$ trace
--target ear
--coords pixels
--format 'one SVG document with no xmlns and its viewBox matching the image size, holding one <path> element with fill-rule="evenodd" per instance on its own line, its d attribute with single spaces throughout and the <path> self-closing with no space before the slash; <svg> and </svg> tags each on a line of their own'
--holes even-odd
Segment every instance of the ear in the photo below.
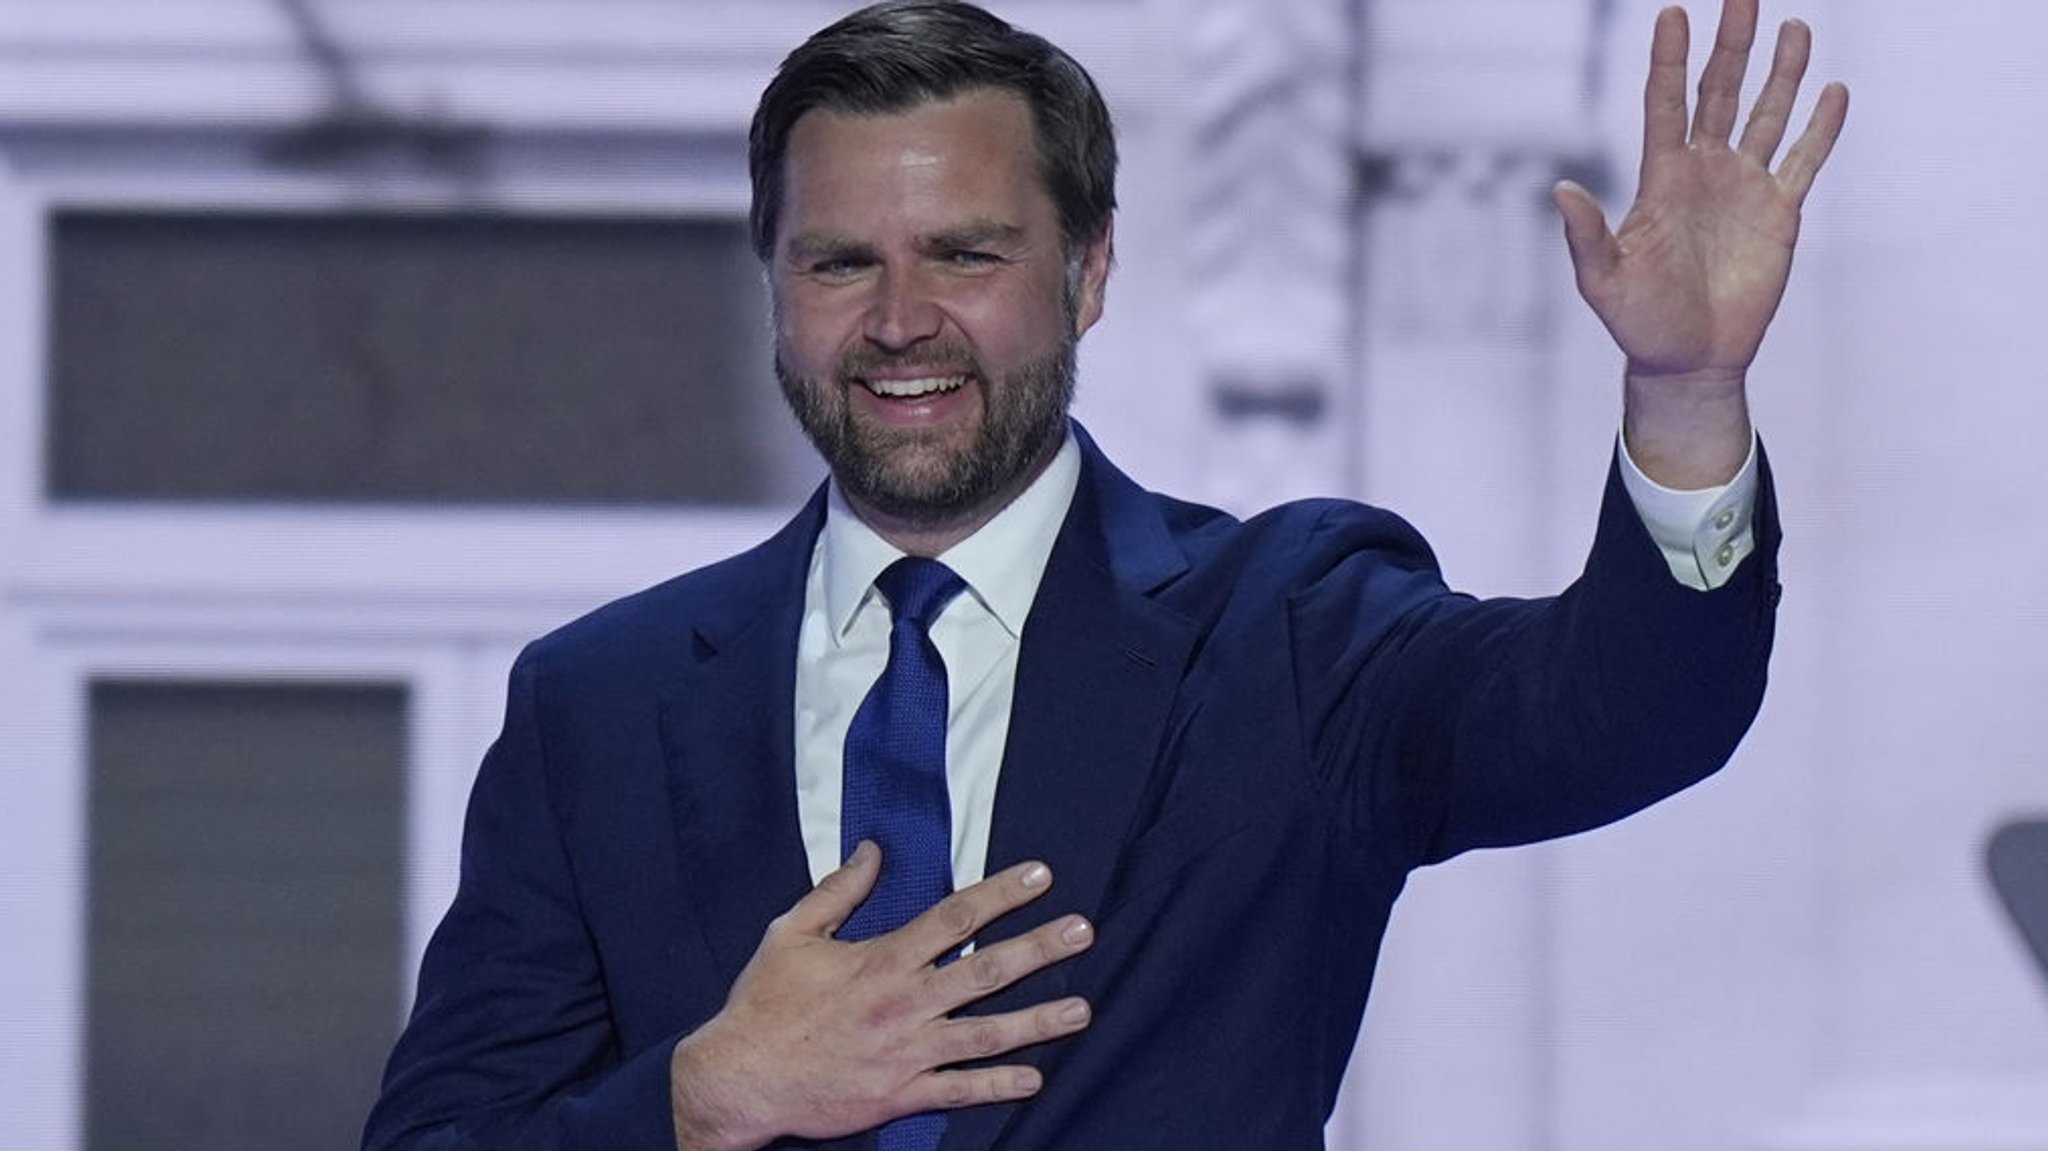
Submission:
<svg viewBox="0 0 2048 1151">
<path fill-rule="evenodd" d="M 1075 332 L 1077 338 L 1089 330 L 1102 315 L 1108 275 L 1113 261 L 1113 220 L 1107 220 L 1099 233 L 1087 246 L 1081 256 L 1077 290 Z"/>
</svg>

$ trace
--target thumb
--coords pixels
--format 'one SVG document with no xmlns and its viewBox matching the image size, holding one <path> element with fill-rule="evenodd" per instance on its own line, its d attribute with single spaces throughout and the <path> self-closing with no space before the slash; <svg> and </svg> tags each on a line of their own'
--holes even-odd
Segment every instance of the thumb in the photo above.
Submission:
<svg viewBox="0 0 2048 1151">
<path fill-rule="evenodd" d="M 1613 270 L 1619 259 L 1619 247 L 1598 203 L 1584 187 L 1570 180 L 1561 180 L 1552 188 L 1552 200 L 1563 221 L 1566 242 L 1581 285 L 1604 278 Z"/>
<path fill-rule="evenodd" d="M 827 875 L 790 910 L 789 924 L 805 933 L 828 936 L 836 932 L 869 895 L 879 875 L 881 856 L 880 848 L 872 840 L 862 840 L 843 865 Z"/>
</svg>

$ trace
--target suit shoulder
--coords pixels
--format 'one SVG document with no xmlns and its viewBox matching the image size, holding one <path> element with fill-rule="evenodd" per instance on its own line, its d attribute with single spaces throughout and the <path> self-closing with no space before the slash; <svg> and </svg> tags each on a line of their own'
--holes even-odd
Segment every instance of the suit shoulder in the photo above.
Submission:
<svg viewBox="0 0 2048 1151">
<path fill-rule="evenodd" d="M 728 626 L 732 619 L 775 605 L 789 596 L 801 597 L 806 563 L 815 532 L 800 517 L 776 535 L 745 551 L 611 601 L 539 637 L 528 646 L 525 658 L 581 670 L 593 670 L 605 664 L 641 665 L 649 658 L 666 658 L 688 650 L 703 629 Z"/>
<path fill-rule="evenodd" d="M 1397 513 L 1356 501 L 1334 498 L 1310 498 L 1284 502 L 1241 521 L 1222 513 L 1171 500 L 1165 511 L 1169 524 L 1198 567 L 1205 561 L 1292 570 L 1295 582 L 1311 582 L 1361 555 L 1402 568 L 1434 572 L 1438 564 L 1423 535 Z"/>
</svg>

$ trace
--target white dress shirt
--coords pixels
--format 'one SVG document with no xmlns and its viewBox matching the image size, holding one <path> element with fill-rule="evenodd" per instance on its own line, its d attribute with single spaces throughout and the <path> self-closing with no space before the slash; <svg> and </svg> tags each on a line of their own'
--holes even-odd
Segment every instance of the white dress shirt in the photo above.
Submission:
<svg viewBox="0 0 2048 1151">
<path fill-rule="evenodd" d="M 1674 490 L 1659 485 L 1641 472 L 1622 443 L 1618 448 L 1624 486 L 1653 539 L 1658 544 L 1676 580 L 1699 591 L 1721 587 L 1754 549 L 1753 519 L 1758 488 L 1757 439 L 1754 434 L 1747 458 L 1735 477 L 1720 487 L 1696 490 Z"/>
<path fill-rule="evenodd" d="M 938 557 L 966 582 L 966 589 L 943 608 L 929 632 L 948 675 L 947 776 L 951 816 L 951 850 L 956 890 L 979 880 L 984 873 L 997 778 L 1008 730 L 1021 633 L 1056 538 L 1078 483 L 1081 463 L 1078 445 L 1070 435 L 1049 466 L 1028 488 L 982 528 Z M 852 513 L 835 484 L 808 573 L 795 682 L 795 752 L 800 826 L 814 882 L 840 865 L 843 746 L 855 713 L 886 664 L 891 618 L 888 605 L 872 586 L 877 575 L 903 554 Z"/>
<path fill-rule="evenodd" d="M 951 853 L 956 890 L 984 876 L 997 781 L 1008 728 L 1023 627 L 1080 476 L 1080 451 L 1071 434 L 1046 470 L 1021 495 L 973 535 L 939 556 L 967 585 L 941 612 L 929 630 L 948 673 L 947 773 L 951 818 Z M 855 713 L 886 664 L 891 620 L 888 605 L 873 587 L 874 577 L 903 554 L 853 514 L 835 485 L 808 570 L 795 681 L 795 751 L 798 816 L 813 882 L 841 865 L 842 748 Z M 1625 487 L 1679 582 L 1700 590 L 1721 586 L 1754 547 L 1752 520 L 1758 482 L 1754 442 L 1749 459 L 1729 485 L 1701 491 L 1676 491 L 1656 485 L 1619 449 Z"/>
</svg>

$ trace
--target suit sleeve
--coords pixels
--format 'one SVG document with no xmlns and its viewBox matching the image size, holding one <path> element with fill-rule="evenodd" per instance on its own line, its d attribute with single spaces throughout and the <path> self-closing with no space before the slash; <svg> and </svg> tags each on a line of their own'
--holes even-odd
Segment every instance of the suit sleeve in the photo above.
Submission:
<svg viewBox="0 0 2048 1151">
<path fill-rule="evenodd" d="M 1677 583 L 1611 467 L 1593 547 L 1582 576 L 1556 598 L 1477 600 L 1444 590 L 1426 545 L 1403 523 L 1390 542 L 1386 527 L 1352 516 L 1326 515 L 1316 530 L 1308 579 L 1290 603 L 1299 698 L 1311 759 L 1336 811 L 1384 863 L 1403 870 L 1477 848 L 1530 842 L 1603 826 L 1711 775 L 1731 755 L 1761 705 L 1779 592 L 1775 557 L 1779 538 L 1768 465 L 1763 462 L 1756 517 L 1757 549 L 1721 588 L 1702 592 Z"/>
<path fill-rule="evenodd" d="M 423 957 L 415 1008 L 390 1061 L 363 1139 L 365 1151 L 455 1151 L 459 1149 L 669 1149 L 675 1145 L 669 1108 L 668 1043 L 623 1060 L 609 1014 L 605 981 L 583 917 L 548 786 L 546 744 L 536 699 L 543 677 L 530 648 L 512 670 L 504 730 L 483 761 L 466 818 L 458 894 Z"/>
</svg>

